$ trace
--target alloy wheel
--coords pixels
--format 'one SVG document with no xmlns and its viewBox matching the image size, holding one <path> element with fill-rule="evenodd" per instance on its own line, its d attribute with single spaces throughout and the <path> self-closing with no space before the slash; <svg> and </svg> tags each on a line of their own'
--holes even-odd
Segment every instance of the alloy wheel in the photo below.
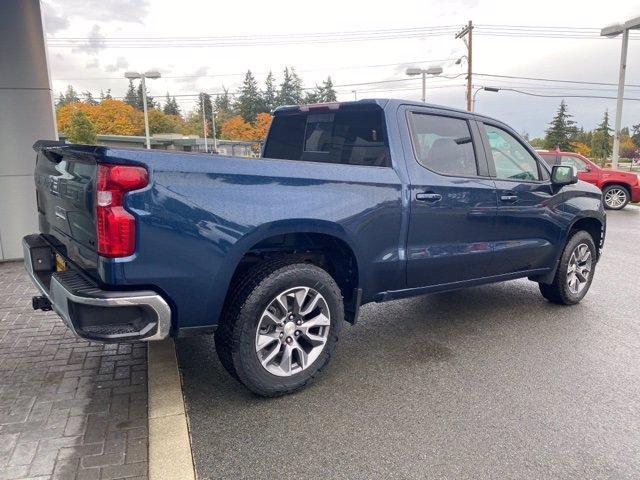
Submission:
<svg viewBox="0 0 640 480">
<path fill-rule="evenodd" d="M 258 325 L 255 341 L 255 350 L 262 367 L 275 376 L 290 376 L 300 372 L 311 366 L 319 356 L 327 342 L 330 326 L 330 311 L 326 300 L 319 292 L 309 287 L 299 286 L 287 290 L 276 295 L 263 312 Z"/>
<path fill-rule="evenodd" d="M 582 292 L 588 283 L 590 274 L 592 269 L 592 256 L 589 247 L 584 243 L 580 243 L 573 251 L 569 260 L 566 279 L 568 288 L 572 294 L 577 295 Z"/>
<path fill-rule="evenodd" d="M 607 206 L 608 207 L 613 209 L 622 207 L 626 203 L 627 199 L 627 194 L 625 190 L 621 188 L 614 187 L 607 191 L 604 197 L 604 201 Z"/>
</svg>

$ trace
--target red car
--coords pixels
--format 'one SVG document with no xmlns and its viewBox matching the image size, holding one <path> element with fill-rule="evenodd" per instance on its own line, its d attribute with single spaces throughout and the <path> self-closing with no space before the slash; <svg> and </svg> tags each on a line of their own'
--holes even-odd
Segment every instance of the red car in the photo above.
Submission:
<svg viewBox="0 0 640 480">
<path fill-rule="evenodd" d="M 576 167 L 579 179 L 595 185 L 602 190 L 605 207 L 609 209 L 619 210 L 625 207 L 629 201 L 640 202 L 640 174 L 604 168 L 600 167 L 579 153 L 555 150 L 536 150 L 549 166 L 558 165 L 571 165 Z"/>
</svg>

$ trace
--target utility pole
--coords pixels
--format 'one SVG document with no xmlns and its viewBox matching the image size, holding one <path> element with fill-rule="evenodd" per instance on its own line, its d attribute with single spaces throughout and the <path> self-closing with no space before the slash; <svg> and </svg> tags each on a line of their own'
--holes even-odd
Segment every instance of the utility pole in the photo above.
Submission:
<svg viewBox="0 0 640 480">
<path fill-rule="evenodd" d="M 472 35 L 473 25 L 471 19 L 467 25 L 459 32 L 455 36 L 456 39 L 463 39 L 467 48 L 467 62 L 468 66 L 466 99 L 467 101 L 467 110 L 472 112 L 472 41 Z M 468 38 L 463 38 L 466 36 Z"/>
</svg>

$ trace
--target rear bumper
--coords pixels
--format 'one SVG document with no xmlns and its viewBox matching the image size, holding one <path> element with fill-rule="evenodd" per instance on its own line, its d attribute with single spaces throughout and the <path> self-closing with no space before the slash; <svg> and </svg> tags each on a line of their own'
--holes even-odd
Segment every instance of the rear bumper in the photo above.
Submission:
<svg viewBox="0 0 640 480">
<path fill-rule="evenodd" d="M 160 340 L 169 336 L 171 328 L 171 309 L 165 300 L 158 294 L 152 290 L 134 291 L 111 291 L 100 289 L 96 283 L 78 271 L 71 268 L 61 272 L 55 272 L 54 249 L 41 235 L 35 234 L 23 237 L 23 244 L 25 268 L 34 283 L 51 304 L 53 309 L 73 332 L 80 337 L 102 342 L 149 341 Z"/>
</svg>

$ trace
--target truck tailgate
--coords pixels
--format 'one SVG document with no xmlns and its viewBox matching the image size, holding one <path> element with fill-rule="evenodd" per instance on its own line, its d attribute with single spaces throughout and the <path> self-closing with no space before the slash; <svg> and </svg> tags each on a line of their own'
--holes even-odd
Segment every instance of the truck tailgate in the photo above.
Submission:
<svg viewBox="0 0 640 480">
<path fill-rule="evenodd" d="M 87 147 L 87 152 L 80 149 L 66 147 L 57 142 L 38 141 L 34 146 L 37 156 L 35 180 L 40 231 L 59 252 L 92 276 L 96 277 L 97 258 L 95 216 L 94 210 L 97 163 L 92 151 L 97 147 Z"/>
</svg>

